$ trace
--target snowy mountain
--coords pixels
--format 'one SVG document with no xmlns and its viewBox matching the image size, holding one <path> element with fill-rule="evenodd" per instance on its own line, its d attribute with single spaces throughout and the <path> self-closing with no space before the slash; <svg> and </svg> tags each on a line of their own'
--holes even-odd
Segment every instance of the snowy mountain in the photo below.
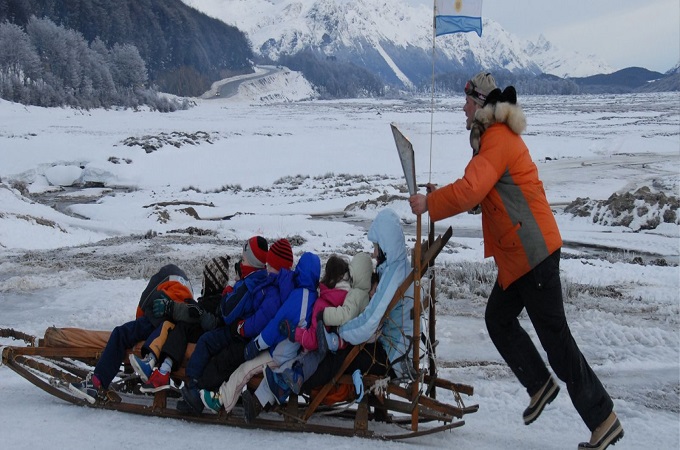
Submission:
<svg viewBox="0 0 680 450">
<path fill-rule="evenodd" d="M 570 77 L 585 77 L 600 74 L 606 74 L 614 72 L 611 66 L 600 60 L 596 56 L 592 55 L 585 57 L 576 52 L 569 52 L 561 51 L 548 41 L 545 37 L 541 35 L 536 43 L 527 42 L 526 52 L 541 69 L 545 73 L 559 76 L 563 78 Z"/>
<path fill-rule="evenodd" d="M 673 68 L 669 69 L 666 73 L 666 75 L 672 75 L 680 73 L 680 61 L 678 61 L 678 62 Z"/>
<path fill-rule="evenodd" d="M 432 8 L 424 5 L 412 5 L 403 0 L 388 2 L 380 0 L 182 0 L 187 4 L 244 31 L 252 42 L 255 53 L 275 61 L 283 54 L 293 54 L 305 49 L 311 49 L 320 57 L 350 61 L 378 75 L 387 82 L 408 87 L 430 80 L 432 73 Z M 493 70 L 504 69 L 514 73 L 548 73 L 559 76 L 582 76 L 612 72 L 611 68 L 593 56 L 582 56 L 573 52 L 564 52 L 542 39 L 535 43 L 521 39 L 505 31 L 500 23 L 484 18 L 482 39 L 473 33 L 447 35 L 436 38 L 435 71 L 441 73 L 460 71 L 469 72 L 486 68 Z"/>
</svg>

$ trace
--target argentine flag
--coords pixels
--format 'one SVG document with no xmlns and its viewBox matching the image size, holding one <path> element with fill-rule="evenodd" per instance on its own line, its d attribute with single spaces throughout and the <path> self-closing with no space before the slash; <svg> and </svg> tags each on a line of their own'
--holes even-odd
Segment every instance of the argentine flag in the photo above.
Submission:
<svg viewBox="0 0 680 450">
<path fill-rule="evenodd" d="M 482 33 L 482 22 L 481 18 L 482 0 L 435 0 L 435 35 L 438 36 L 452 33 L 474 31 L 481 37 Z"/>
</svg>

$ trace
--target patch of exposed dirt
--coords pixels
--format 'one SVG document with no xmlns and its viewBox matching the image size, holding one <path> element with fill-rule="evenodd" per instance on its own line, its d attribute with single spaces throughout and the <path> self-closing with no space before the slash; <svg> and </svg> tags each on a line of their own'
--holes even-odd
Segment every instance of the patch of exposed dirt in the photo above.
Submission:
<svg viewBox="0 0 680 450">
<path fill-rule="evenodd" d="M 634 192 L 628 192 L 621 194 L 614 193 L 605 201 L 592 200 L 588 198 L 578 198 L 572 202 L 565 208 L 565 212 L 570 213 L 577 217 L 591 217 L 593 222 L 599 224 L 607 226 L 622 226 L 630 228 L 635 231 L 656 229 L 661 223 L 680 224 L 680 220 L 678 216 L 678 209 L 680 202 L 677 196 L 668 196 L 663 192 L 656 192 L 645 185 Z"/>
<path fill-rule="evenodd" d="M 217 133 L 211 133 L 203 131 L 197 131 L 192 133 L 175 131 L 169 133 L 163 132 L 156 135 L 147 135 L 139 137 L 129 137 L 123 140 L 122 144 L 131 147 L 139 146 L 147 153 L 152 153 L 167 145 L 179 148 L 186 145 L 197 145 L 205 142 L 211 144 L 220 137 Z"/>
</svg>

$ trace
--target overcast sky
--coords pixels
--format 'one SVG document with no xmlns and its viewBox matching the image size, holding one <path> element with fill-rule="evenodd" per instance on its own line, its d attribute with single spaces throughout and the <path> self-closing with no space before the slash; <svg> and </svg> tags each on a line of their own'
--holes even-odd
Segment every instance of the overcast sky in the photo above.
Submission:
<svg viewBox="0 0 680 450">
<path fill-rule="evenodd" d="M 680 0 L 583 0 L 563 1 L 541 0 L 483 0 L 482 15 L 494 20 L 512 34 L 534 41 L 541 33 L 557 47 L 577 51 L 584 54 L 594 54 L 616 70 L 632 66 L 643 67 L 664 73 L 680 61 Z M 415 3 L 433 4 L 433 0 L 409 0 Z"/>
</svg>

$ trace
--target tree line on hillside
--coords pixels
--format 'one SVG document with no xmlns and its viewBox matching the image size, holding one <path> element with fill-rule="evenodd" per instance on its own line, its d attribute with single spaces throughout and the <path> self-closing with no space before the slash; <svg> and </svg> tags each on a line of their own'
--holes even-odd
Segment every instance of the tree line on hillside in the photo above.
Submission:
<svg viewBox="0 0 680 450">
<path fill-rule="evenodd" d="M 134 107 L 145 104 L 162 111 L 170 111 L 185 107 L 187 103 L 161 97 L 154 91 L 145 87 L 148 77 L 146 66 L 136 47 L 130 44 L 115 44 L 109 49 L 99 38 L 88 44 L 80 33 L 57 25 L 49 19 L 38 19 L 32 16 L 27 23 L 25 32 L 20 26 L 6 22 L 0 24 L 0 97 L 18 103 L 50 107 L 66 105 L 85 108 L 109 107 L 114 106 Z"/>
<path fill-rule="evenodd" d="M 0 0 L 0 23 L 6 21 L 25 29 L 31 17 L 48 18 L 58 25 L 79 32 L 89 44 L 100 39 L 108 48 L 127 44 L 135 46 L 147 67 L 149 82 L 158 87 L 161 91 L 186 96 L 197 96 L 208 90 L 214 81 L 234 75 L 252 72 L 252 46 L 243 32 L 216 19 L 207 16 L 177 0 Z"/>
</svg>

